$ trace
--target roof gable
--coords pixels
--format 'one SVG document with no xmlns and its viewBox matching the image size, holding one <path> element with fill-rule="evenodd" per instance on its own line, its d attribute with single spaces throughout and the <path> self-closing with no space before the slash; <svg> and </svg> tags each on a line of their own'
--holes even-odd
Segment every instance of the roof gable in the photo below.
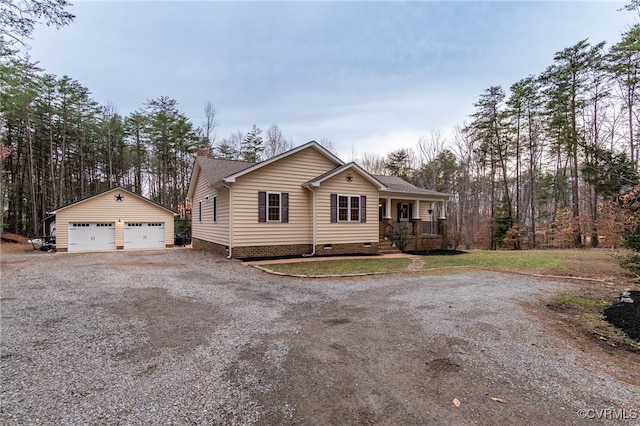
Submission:
<svg viewBox="0 0 640 426">
<path fill-rule="evenodd" d="M 308 143 L 301 145 L 286 152 L 259 163 L 256 163 L 242 170 L 235 172 L 224 177 L 223 181 L 227 183 L 234 183 L 237 178 L 253 171 L 269 165 L 281 159 L 295 154 L 303 150 L 311 148 L 316 150 L 338 166 L 344 165 L 344 162 L 318 143 L 314 141 L 307 142 Z"/>
<path fill-rule="evenodd" d="M 147 198 L 119 186 L 114 188 L 106 190 L 94 195 L 85 198 L 58 208 L 49 213 L 56 214 L 61 211 L 76 205 L 87 202 L 110 193 L 123 192 L 134 197 L 151 204 L 159 208 L 171 213 L 175 216 L 179 214 Z"/>
<path fill-rule="evenodd" d="M 384 185 L 377 179 L 372 175 L 367 172 L 355 163 L 351 162 L 343 165 L 327 172 L 303 184 L 304 187 L 319 187 L 321 183 L 346 170 L 353 170 L 359 174 L 375 186 L 380 190 L 386 189 Z"/>
</svg>

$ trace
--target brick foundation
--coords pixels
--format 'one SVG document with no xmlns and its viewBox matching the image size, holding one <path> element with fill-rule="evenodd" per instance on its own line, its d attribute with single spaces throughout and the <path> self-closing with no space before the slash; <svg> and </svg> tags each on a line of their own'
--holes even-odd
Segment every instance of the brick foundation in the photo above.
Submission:
<svg viewBox="0 0 640 426">
<path fill-rule="evenodd" d="M 311 244 L 293 244 L 289 245 L 257 246 L 252 246 L 232 247 L 232 258 L 250 258 L 273 257 L 299 256 L 310 253 L 312 249 Z"/>
<path fill-rule="evenodd" d="M 223 256 L 227 256 L 227 246 L 195 238 L 192 238 L 192 248 L 196 250 L 200 250 L 212 252 L 218 255 Z"/>
<path fill-rule="evenodd" d="M 329 248 L 328 245 L 320 244 L 316 245 L 316 256 L 333 255 L 340 255 L 363 254 L 378 254 L 378 241 L 369 243 L 357 243 L 335 244 L 331 244 Z"/>
<path fill-rule="evenodd" d="M 275 257 L 298 256 L 305 254 L 310 254 L 312 251 L 312 244 L 293 244 L 289 245 L 255 246 L 232 247 L 232 258 L 254 258 Z M 329 247 L 323 244 L 316 245 L 316 256 L 335 255 L 358 254 L 378 254 L 378 242 L 366 243 L 333 244 Z M 228 256 L 227 246 L 193 238 L 192 243 L 192 249 L 208 251 L 224 256 Z"/>
<path fill-rule="evenodd" d="M 419 236 L 413 236 L 404 248 L 404 251 L 418 251 L 439 250 L 443 248 L 443 240 L 441 236 L 437 235 L 423 235 Z"/>
</svg>

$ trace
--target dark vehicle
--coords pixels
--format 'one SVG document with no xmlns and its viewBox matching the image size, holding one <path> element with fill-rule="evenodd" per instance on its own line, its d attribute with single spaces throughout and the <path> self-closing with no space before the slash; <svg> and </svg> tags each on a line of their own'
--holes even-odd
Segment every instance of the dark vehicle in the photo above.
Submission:
<svg viewBox="0 0 640 426">
<path fill-rule="evenodd" d="M 191 244 L 191 237 L 187 235 L 179 234 L 175 234 L 174 242 L 174 246 L 179 246 L 183 247 L 187 245 Z"/>
</svg>

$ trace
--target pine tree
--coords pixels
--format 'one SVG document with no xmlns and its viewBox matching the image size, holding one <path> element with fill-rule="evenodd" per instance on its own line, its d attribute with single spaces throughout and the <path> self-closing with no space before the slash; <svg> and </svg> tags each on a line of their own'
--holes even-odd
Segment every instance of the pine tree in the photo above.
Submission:
<svg viewBox="0 0 640 426">
<path fill-rule="evenodd" d="M 262 130 L 255 125 L 257 124 L 253 124 L 252 128 L 246 135 L 242 141 L 240 152 L 243 160 L 251 162 L 259 162 L 261 159 L 261 155 L 264 150 L 263 140 L 261 136 Z"/>
<path fill-rule="evenodd" d="M 612 46 L 607 57 L 607 69 L 613 76 L 618 85 L 620 97 L 623 101 L 627 114 L 628 137 L 630 153 L 630 160 L 634 165 L 634 169 L 638 171 L 637 135 L 635 131 L 636 126 L 640 127 L 640 119 L 637 115 L 637 105 L 640 93 L 640 24 L 636 24 L 623 34 L 623 39 L 618 43 Z"/>
<path fill-rule="evenodd" d="M 585 94 L 588 74 L 591 70 L 594 56 L 602 47 L 603 43 L 592 47 L 585 39 L 575 45 L 558 52 L 554 57 L 555 63 L 546 70 L 542 77 L 545 84 L 545 94 L 547 98 L 547 110 L 549 125 L 549 131 L 554 141 L 554 147 L 559 156 L 564 154 L 568 160 L 571 179 L 571 208 L 574 220 L 574 242 L 576 246 L 582 246 L 582 234 L 579 219 L 580 214 L 579 185 L 579 149 L 583 134 L 579 121 L 581 111 L 585 108 L 587 100 Z"/>
<path fill-rule="evenodd" d="M 490 170 L 489 174 L 490 184 L 490 193 L 491 227 L 490 231 L 491 239 L 490 247 L 493 251 L 498 247 L 493 226 L 496 215 L 496 174 L 499 166 L 502 171 L 503 192 L 502 197 L 507 204 L 503 207 L 510 212 L 512 211 L 507 175 L 508 159 L 510 155 L 508 139 L 505 134 L 504 114 L 502 110 L 502 104 L 506 95 L 500 86 L 492 86 L 481 95 L 479 101 L 474 105 L 478 111 L 470 116 L 474 119 L 471 124 L 464 129 L 468 136 L 478 142 L 478 161 L 484 168 L 488 163 Z"/>
<path fill-rule="evenodd" d="M 400 149 L 389 154 L 385 165 L 386 169 L 390 172 L 391 176 L 396 176 L 401 178 L 405 180 L 409 180 L 410 176 L 411 169 L 410 164 L 410 159 L 409 152 L 404 149 Z"/>
</svg>

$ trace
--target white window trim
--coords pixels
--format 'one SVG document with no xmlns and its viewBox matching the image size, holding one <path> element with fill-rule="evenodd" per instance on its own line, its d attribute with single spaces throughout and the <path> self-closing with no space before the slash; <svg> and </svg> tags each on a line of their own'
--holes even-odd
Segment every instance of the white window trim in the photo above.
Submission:
<svg viewBox="0 0 640 426">
<path fill-rule="evenodd" d="M 409 207 L 410 203 L 407 203 L 403 202 L 401 203 L 400 204 L 400 208 L 401 212 L 403 210 L 403 206 L 407 206 L 406 211 L 407 218 L 398 217 L 398 222 L 408 222 L 410 221 L 409 212 Z"/>
<path fill-rule="evenodd" d="M 336 205 L 337 211 L 336 213 L 337 217 L 337 222 L 360 222 L 361 218 L 360 209 L 361 207 L 360 203 L 361 195 L 349 194 L 337 194 L 337 207 Z M 340 220 L 340 197 L 347 197 L 347 220 Z M 358 198 L 358 210 L 357 208 L 358 216 L 358 220 L 351 220 L 351 209 L 352 211 L 351 202 L 351 198 Z"/>
<path fill-rule="evenodd" d="M 266 192 L 266 222 L 278 223 L 282 222 L 282 192 Z M 278 218 L 279 219 L 275 220 L 270 219 L 270 210 L 269 199 L 270 195 L 278 195 Z"/>
</svg>

